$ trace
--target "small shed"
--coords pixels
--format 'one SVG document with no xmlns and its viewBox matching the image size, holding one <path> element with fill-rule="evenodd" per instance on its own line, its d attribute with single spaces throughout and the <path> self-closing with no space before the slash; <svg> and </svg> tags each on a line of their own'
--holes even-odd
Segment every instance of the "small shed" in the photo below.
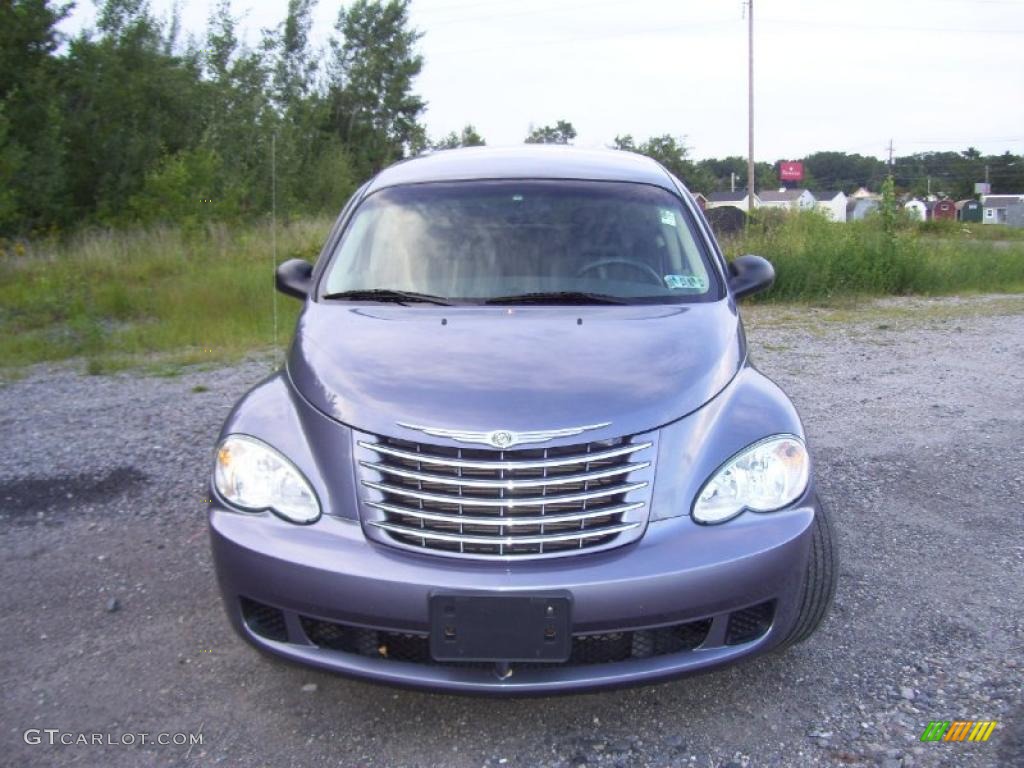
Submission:
<svg viewBox="0 0 1024 768">
<path fill-rule="evenodd" d="M 904 204 L 904 208 L 912 218 L 918 221 L 925 221 L 927 217 L 927 207 L 925 203 L 916 199 L 911 199 Z"/>
<path fill-rule="evenodd" d="M 705 195 L 701 193 L 697 192 L 691 192 L 692 197 L 702 211 L 706 210 L 708 201 Z"/>
<path fill-rule="evenodd" d="M 956 202 L 957 218 L 963 222 L 973 222 L 977 223 L 982 221 L 982 206 L 980 202 L 974 199 L 966 199 Z"/>
<path fill-rule="evenodd" d="M 957 216 L 956 204 L 953 200 L 943 199 L 934 202 L 930 211 L 932 220 L 955 220 Z"/>
<path fill-rule="evenodd" d="M 1010 223 L 1009 219 L 1019 216 L 1015 211 L 1012 215 L 1009 209 L 1024 206 L 1024 195 L 984 195 L 982 199 L 983 213 L 983 223 L 988 224 L 1005 224 Z"/>
<path fill-rule="evenodd" d="M 857 221 L 862 220 L 872 212 L 877 210 L 880 204 L 877 200 L 869 198 L 851 198 L 847 204 L 847 221 Z"/>
</svg>

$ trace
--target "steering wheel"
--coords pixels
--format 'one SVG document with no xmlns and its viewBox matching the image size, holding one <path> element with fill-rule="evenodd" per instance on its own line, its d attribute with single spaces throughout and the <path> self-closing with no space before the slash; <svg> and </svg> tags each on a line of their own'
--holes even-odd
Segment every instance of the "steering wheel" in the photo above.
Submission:
<svg viewBox="0 0 1024 768">
<path fill-rule="evenodd" d="M 580 277 L 589 272 L 602 267 L 614 265 L 620 265 L 632 268 L 643 273 L 648 276 L 653 278 L 653 281 L 660 286 L 665 287 L 662 278 L 653 267 L 648 264 L 621 258 L 606 258 L 589 263 L 585 265 L 577 271 L 576 277 Z"/>
</svg>

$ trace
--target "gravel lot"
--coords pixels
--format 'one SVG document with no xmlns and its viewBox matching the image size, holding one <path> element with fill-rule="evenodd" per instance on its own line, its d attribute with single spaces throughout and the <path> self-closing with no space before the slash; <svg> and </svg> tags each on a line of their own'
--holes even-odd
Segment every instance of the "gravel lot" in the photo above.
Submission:
<svg viewBox="0 0 1024 768">
<path fill-rule="evenodd" d="M 754 307 L 747 315 L 755 362 L 795 399 L 807 427 L 825 498 L 832 502 L 844 560 L 833 616 L 813 639 L 783 655 L 771 655 L 723 671 L 647 688 L 550 699 L 504 700 L 428 695 L 369 685 L 267 660 L 234 637 L 222 612 L 210 562 L 203 501 L 212 441 L 232 401 L 271 369 L 269 359 L 162 379 L 128 374 L 90 378 L 76 365 L 37 368 L 0 388 L 0 649 L 2 679 L 0 765 L 25 765 L 484 766 L 796 766 L 811 765 L 968 766 L 1024 765 L 1024 535 L 1024 297 L 898 301 L 841 311 Z M 203 732 L 201 746 L 53 746 L 24 744 L 27 728 L 56 728 L 66 732 Z M 918 739 L 929 720 L 999 720 L 987 744 L 921 743 Z"/>
</svg>

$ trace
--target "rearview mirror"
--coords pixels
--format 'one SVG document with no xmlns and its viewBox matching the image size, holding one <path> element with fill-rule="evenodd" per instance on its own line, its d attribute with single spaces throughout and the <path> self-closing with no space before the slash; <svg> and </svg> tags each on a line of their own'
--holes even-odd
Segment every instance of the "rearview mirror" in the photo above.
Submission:
<svg viewBox="0 0 1024 768">
<path fill-rule="evenodd" d="M 303 259 L 291 259 L 282 263 L 276 270 L 275 281 L 277 290 L 287 295 L 302 299 L 307 298 L 312 287 L 312 279 L 313 265 Z"/>
<path fill-rule="evenodd" d="M 773 284 L 775 276 L 774 268 L 769 261 L 760 256 L 748 254 L 737 258 L 729 264 L 729 287 L 735 298 L 738 299 L 767 289 Z"/>
</svg>

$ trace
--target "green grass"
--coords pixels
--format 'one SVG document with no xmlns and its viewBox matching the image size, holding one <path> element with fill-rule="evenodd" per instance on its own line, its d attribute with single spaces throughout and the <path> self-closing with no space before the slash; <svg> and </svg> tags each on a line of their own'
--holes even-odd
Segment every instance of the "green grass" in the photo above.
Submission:
<svg viewBox="0 0 1024 768">
<path fill-rule="evenodd" d="M 168 376 L 236 360 L 256 352 L 277 353 L 290 338 L 300 302 L 278 295 L 278 343 L 274 346 L 271 229 L 267 223 L 232 226 L 215 224 L 201 230 L 173 228 L 82 232 L 66 242 L 44 241 L 0 249 L 0 383 L 16 378 L 21 365 L 72 358 L 81 359 L 85 372 L 97 376 L 131 368 L 151 375 Z M 1024 239 L 1004 227 L 973 225 L 971 233 L 958 226 L 902 226 L 890 237 L 877 221 L 835 225 L 814 214 L 784 217 L 768 216 L 725 244 L 728 254 L 760 253 L 774 262 L 778 278 L 768 300 L 824 305 L 843 316 L 860 298 L 893 295 L 940 295 L 1024 292 Z M 315 257 L 332 222 L 327 218 L 305 218 L 278 228 L 278 260 Z M 1006 236 L 992 243 L 987 232 L 996 229 Z"/>
<path fill-rule="evenodd" d="M 967 233 L 957 226 L 919 226 L 902 224 L 891 233 L 885 231 L 879 219 L 838 224 L 813 213 L 795 215 L 767 216 L 724 244 L 729 256 L 754 252 L 771 260 L 776 269 L 776 284 L 765 298 L 792 301 L 829 301 L 837 298 L 895 295 L 941 295 L 1024 291 L 1024 240 L 1013 239 L 997 242 L 987 239 L 976 239 L 973 232 L 984 225 L 976 225 Z M 985 230 L 998 229 L 1008 233 L 1009 228 L 990 226 Z"/>
<path fill-rule="evenodd" d="M 271 228 L 265 224 L 234 227 L 213 226 L 197 232 L 171 228 L 118 232 L 83 232 L 67 243 L 40 242 L 21 253 L 6 252 L 0 258 L 0 360 L 5 367 L 76 357 L 85 357 L 87 373 L 101 374 L 145 364 L 156 375 L 174 375 L 182 366 L 236 360 L 254 350 L 274 347 Z M 330 226 L 329 218 L 300 219 L 278 230 L 278 259 L 315 258 Z M 300 303 L 278 295 L 278 345 L 283 346 L 289 338 Z"/>
<path fill-rule="evenodd" d="M 988 225 L 978 222 L 963 222 L 941 220 L 924 222 L 915 226 L 921 235 L 943 238 L 955 237 L 965 241 L 1009 241 L 1024 242 L 1024 228 L 1020 228 L 997 225 Z"/>
</svg>

